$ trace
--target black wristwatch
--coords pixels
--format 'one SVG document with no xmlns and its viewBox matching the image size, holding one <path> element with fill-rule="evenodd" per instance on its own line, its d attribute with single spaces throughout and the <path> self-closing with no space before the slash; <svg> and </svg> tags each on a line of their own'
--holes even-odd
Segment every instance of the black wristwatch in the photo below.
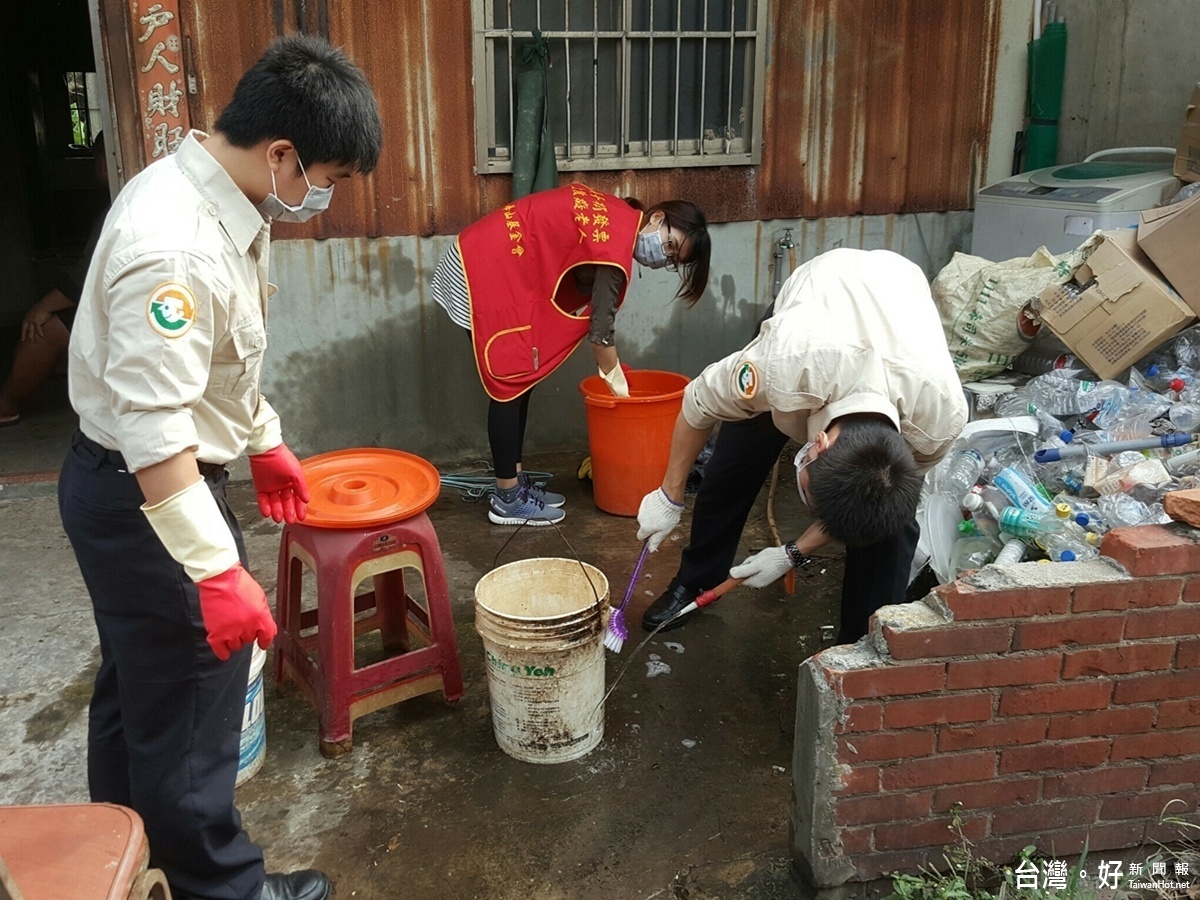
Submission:
<svg viewBox="0 0 1200 900">
<path fill-rule="evenodd" d="M 792 568 L 798 570 L 806 566 L 811 563 L 812 559 L 801 552 L 794 541 L 790 541 L 783 545 L 792 567 Z"/>
</svg>

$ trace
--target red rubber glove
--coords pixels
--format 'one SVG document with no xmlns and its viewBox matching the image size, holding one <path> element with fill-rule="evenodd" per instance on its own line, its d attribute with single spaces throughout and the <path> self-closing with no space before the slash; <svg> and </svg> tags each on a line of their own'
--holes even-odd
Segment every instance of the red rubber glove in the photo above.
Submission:
<svg viewBox="0 0 1200 900">
<path fill-rule="evenodd" d="M 271 450 L 249 457 L 252 479 L 256 489 L 259 508 L 263 516 L 272 518 L 276 522 L 285 521 L 289 524 L 304 520 L 306 516 L 306 506 L 310 497 L 305 477 L 298 460 L 284 443 Z"/>
<path fill-rule="evenodd" d="M 208 634 L 208 643 L 219 660 L 225 660 L 248 643 L 255 640 L 263 651 L 267 649 L 277 632 L 263 589 L 239 562 L 223 573 L 198 582 L 199 599 L 203 621 Z"/>
</svg>

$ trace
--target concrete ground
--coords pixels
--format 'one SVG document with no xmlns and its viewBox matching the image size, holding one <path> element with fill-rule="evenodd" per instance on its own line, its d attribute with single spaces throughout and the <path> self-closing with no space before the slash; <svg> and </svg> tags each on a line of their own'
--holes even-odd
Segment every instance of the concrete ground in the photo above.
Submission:
<svg viewBox="0 0 1200 900">
<path fill-rule="evenodd" d="M 513 530 L 488 524 L 484 509 L 445 490 L 429 513 L 439 535 L 448 570 L 466 694 L 454 708 L 433 693 L 369 714 L 355 723 L 353 753 L 330 761 L 318 754 L 317 716 L 300 693 L 266 690 L 267 747 L 263 769 L 237 792 L 246 829 L 265 849 L 269 869 L 317 866 L 334 877 L 337 898 L 724 898 L 789 898 L 809 895 L 790 878 L 788 844 L 796 667 L 823 645 L 822 626 L 834 626 L 842 560 L 835 554 L 789 598 L 781 588 L 736 591 L 680 629 L 658 636 L 636 658 L 607 701 L 604 742 L 581 760 L 555 765 L 532 765 L 508 757 L 493 739 L 481 640 L 474 628 L 473 589 Z M 58 466 L 70 420 L 49 414 L 0 432 L 0 659 L 0 774 L 0 804 L 85 801 L 86 707 L 99 652 L 88 600 L 58 518 L 53 482 L 17 478 L 18 473 Z M 528 467 L 557 473 L 552 486 L 569 496 L 563 532 L 582 557 L 605 572 L 619 600 L 638 552 L 635 521 L 596 511 L 587 484 L 574 479 L 579 452 L 531 458 Z M 680 530 L 651 558 L 631 603 L 632 636 L 619 656 L 608 654 L 607 679 L 611 685 L 643 636 L 635 623 L 674 573 L 687 530 Z M 279 527 L 259 517 L 249 483 L 235 482 L 230 493 L 245 529 L 253 572 L 273 598 Z M 499 560 L 572 555 L 554 529 L 523 529 Z M 781 490 L 775 515 L 790 537 L 804 525 L 803 512 L 794 491 Z M 761 496 L 743 542 L 747 552 L 769 541 Z"/>
</svg>

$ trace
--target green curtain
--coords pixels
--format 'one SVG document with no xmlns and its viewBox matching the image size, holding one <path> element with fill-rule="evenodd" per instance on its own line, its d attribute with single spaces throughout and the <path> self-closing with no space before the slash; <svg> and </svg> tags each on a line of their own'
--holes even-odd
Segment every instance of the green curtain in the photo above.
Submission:
<svg viewBox="0 0 1200 900">
<path fill-rule="evenodd" d="M 540 32 L 534 30 L 534 43 L 522 48 L 519 58 L 520 69 L 515 76 L 516 105 L 512 165 L 513 180 L 512 191 L 513 200 L 532 193 L 556 187 L 558 183 L 554 144 L 550 130 L 548 100 L 548 47 Z"/>
<path fill-rule="evenodd" d="M 1028 46 L 1028 113 L 1029 123 L 1026 130 L 1023 172 L 1055 165 L 1057 161 L 1057 149 L 1062 92 L 1065 68 L 1066 40 L 1067 36 L 1065 23 L 1049 23 L 1038 40 L 1030 42 Z"/>
</svg>

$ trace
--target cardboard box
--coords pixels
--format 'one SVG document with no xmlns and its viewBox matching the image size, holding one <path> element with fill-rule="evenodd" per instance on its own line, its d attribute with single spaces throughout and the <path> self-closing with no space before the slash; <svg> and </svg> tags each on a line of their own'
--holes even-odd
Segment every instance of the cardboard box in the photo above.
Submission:
<svg viewBox="0 0 1200 900">
<path fill-rule="evenodd" d="M 1176 157 L 1173 171 L 1175 176 L 1187 182 L 1200 181 L 1200 83 L 1197 83 L 1190 98 L 1176 150 Z"/>
<path fill-rule="evenodd" d="M 1200 247 L 1196 246 L 1200 233 L 1200 193 L 1182 202 L 1141 212 L 1137 234 L 1138 245 L 1154 263 L 1174 289 L 1196 314 L 1200 316 Z"/>
<path fill-rule="evenodd" d="M 1134 229 L 1125 229 L 1095 234 L 1085 246 L 1091 253 L 1074 273 L 1073 281 L 1045 289 L 1039 297 L 1042 319 L 1061 340 L 1101 378 L 1111 379 L 1189 324 L 1195 318 L 1191 309 L 1180 300 L 1149 259 L 1138 247 Z"/>
</svg>

